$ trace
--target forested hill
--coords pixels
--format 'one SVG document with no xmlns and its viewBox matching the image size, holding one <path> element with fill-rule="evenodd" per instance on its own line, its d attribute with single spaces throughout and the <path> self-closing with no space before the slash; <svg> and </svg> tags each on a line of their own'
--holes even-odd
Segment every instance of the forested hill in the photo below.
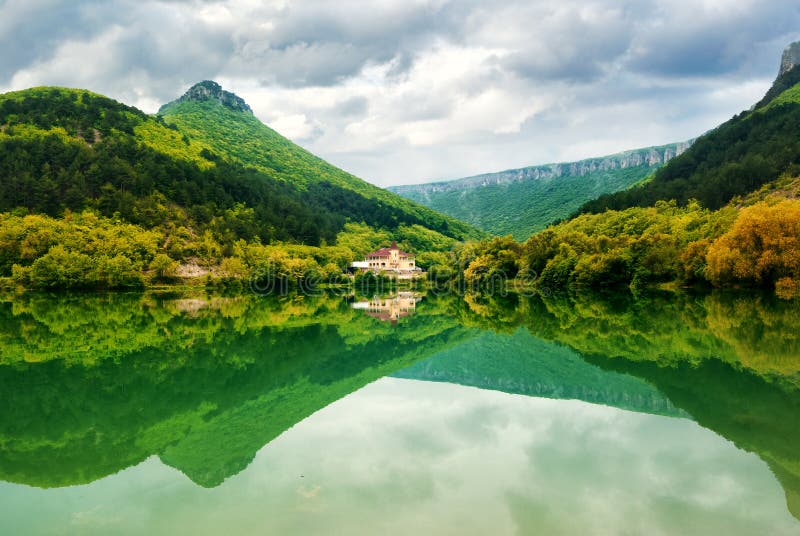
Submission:
<svg viewBox="0 0 800 536">
<path fill-rule="evenodd" d="M 752 192 L 783 175 L 798 175 L 800 171 L 800 71 L 800 65 L 784 62 L 778 77 L 766 96 L 752 109 L 741 113 L 697 139 L 690 149 L 656 172 L 652 180 L 625 191 L 603 196 L 584 205 L 580 212 L 599 213 L 607 209 L 622 209 L 638 206 L 650 206 L 661 200 L 675 200 L 682 205 L 694 198 L 707 208 L 718 209 L 737 196 Z"/>
<path fill-rule="evenodd" d="M 606 193 L 623 190 L 640 181 L 667 162 L 687 149 L 689 142 L 633 150 L 612 155 L 573 162 L 533 166 L 448 181 L 388 188 L 393 192 L 474 225 L 479 228 L 496 235 L 512 235 L 521 241 L 555 221 L 568 217 L 584 203 Z"/>
<path fill-rule="evenodd" d="M 10 276 L 14 265 L 18 265 L 17 280 L 26 285 L 38 280 L 46 287 L 92 286 L 95 281 L 106 281 L 100 286 L 118 286 L 143 270 L 158 270 L 151 262 L 161 253 L 159 266 L 171 266 L 172 262 L 199 264 L 212 271 L 224 260 L 239 256 L 229 273 L 246 274 L 254 264 L 237 244 L 240 239 L 251 245 L 290 244 L 321 246 L 337 244 L 343 230 L 378 242 L 328 254 L 313 252 L 316 261 L 343 266 L 364 250 L 394 238 L 413 251 L 448 249 L 454 241 L 480 236 L 479 230 L 371 185 L 332 166 L 290 142 L 258 121 L 244 101 L 209 81 L 194 86 L 182 99 L 164 107 L 157 117 L 86 90 L 43 87 L 0 95 L 0 279 Z M 109 249 L 103 245 L 117 242 L 128 246 Z M 125 276 L 113 277 L 108 273 L 121 271 Z M 60 267 L 67 265 L 71 271 L 65 275 Z"/>
<path fill-rule="evenodd" d="M 391 227 L 399 222 L 416 223 L 458 239 L 477 236 L 471 227 L 364 181 L 332 165 L 293 143 L 258 120 L 243 101 L 210 80 L 195 85 L 181 98 L 161 107 L 158 114 L 168 125 L 176 127 L 193 141 L 225 159 L 251 167 L 271 178 L 282 180 L 297 187 L 312 197 L 322 207 L 358 221 L 374 220 L 375 224 L 382 227 Z"/>
<path fill-rule="evenodd" d="M 57 217 L 66 209 L 77 211 L 90 206 L 107 215 L 118 213 L 129 222 L 149 226 L 158 223 L 144 216 L 155 195 L 186 209 L 188 217 L 200 225 L 239 202 L 255 210 L 254 226 L 246 235 L 314 244 L 333 240 L 346 220 L 363 221 L 374 227 L 393 228 L 400 224 L 418 224 L 454 238 L 467 238 L 471 231 L 468 226 L 385 192 L 320 160 L 261 124 L 252 114 L 213 97 L 212 91 L 202 100 L 195 88 L 218 85 L 207 81 L 190 90 L 192 97 L 162 109 L 168 122 L 88 91 L 53 88 L 38 88 L 0 96 L 0 120 L 3 148 L 0 169 L 5 179 L 0 187 L 0 212 L 20 207 Z"/>
</svg>

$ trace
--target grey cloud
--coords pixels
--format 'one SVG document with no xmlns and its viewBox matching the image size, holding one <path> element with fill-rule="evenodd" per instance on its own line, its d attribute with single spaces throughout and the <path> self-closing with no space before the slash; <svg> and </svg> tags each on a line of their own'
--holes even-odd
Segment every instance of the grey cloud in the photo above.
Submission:
<svg viewBox="0 0 800 536">
<path fill-rule="evenodd" d="M 352 97 L 336 105 L 334 109 L 335 114 L 344 117 L 360 117 L 367 113 L 369 105 L 369 101 L 366 97 Z"/>
<path fill-rule="evenodd" d="M 64 2 L 56 0 L 9 0 L 0 4 L 0 77 L 0 83 L 7 83 L 16 71 L 36 61 L 50 56 L 55 48 L 66 39 L 91 38 L 103 30 L 93 23 L 86 11 L 98 5 L 100 1 L 86 1 Z"/>
<path fill-rule="evenodd" d="M 452 110 L 453 106 L 452 100 L 445 95 L 407 94 L 398 100 L 396 107 L 397 114 L 405 121 L 426 121 L 447 118 Z"/>
<path fill-rule="evenodd" d="M 635 71 L 667 77 L 708 77 L 727 74 L 750 68 L 756 74 L 772 74 L 773 69 L 763 62 L 753 64 L 752 57 L 764 50 L 764 45 L 773 43 L 777 37 L 782 37 L 779 47 L 785 46 L 792 36 L 796 39 L 800 25 L 800 4 L 793 0 L 780 0 L 776 2 L 759 2 L 726 10 L 705 11 L 689 4 L 673 13 L 659 13 L 652 21 L 646 21 L 634 44 L 628 67 Z M 770 53 L 775 54 L 773 45 Z"/>
<path fill-rule="evenodd" d="M 399 76 L 412 66 L 416 52 L 429 46 L 446 25 L 442 24 L 436 8 L 404 2 L 368 7 L 352 2 L 333 3 L 327 2 L 302 2 L 278 10 L 266 8 L 260 13 L 271 25 L 270 30 L 246 32 L 239 39 L 239 51 L 244 64 L 240 69 L 256 66 L 264 72 L 259 77 L 267 83 L 291 87 L 334 85 L 349 77 L 356 75 L 367 65 L 392 62 L 392 75 Z"/>
<path fill-rule="evenodd" d="M 376 61 L 387 61 L 391 58 L 375 55 L 371 57 L 352 45 L 345 43 L 309 43 L 299 42 L 280 49 L 269 47 L 258 48 L 257 44 L 250 44 L 242 50 L 241 58 L 236 61 L 238 72 L 245 73 L 255 65 L 260 66 L 262 84 L 266 86 L 277 85 L 289 87 L 322 86 L 334 85 L 351 76 L 356 75 L 370 58 Z"/>
<path fill-rule="evenodd" d="M 501 67 L 525 78 L 537 81 L 561 80 L 587 82 L 599 77 L 619 58 L 629 49 L 637 25 L 634 14 L 623 6 L 593 2 L 587 4 L 563 2 L 549 6 L 537 4 L 510 10 L 513 16 L 506 16 L 517 25 L 517 31 L 524 34 L 523 27 L 529 20 L 534 22 L 529 35 L 511 44 L 513 52 L 498 61 Z"/>
<path fill-rule="evenodd" d="M 235 52 L 232 38 L 225 29 L 212 26 L 194 16 L 192 8 L 197 2 L 123 2 L 115 3 L 89 2 L 70 4 L 72 11 L 66 10 L 81 24 L 73 24 L 70 19 L 62 22 L 71 31 L 20 67 L 34 70 L 41 79 L 39 83 L 91 88 L 134 103 L 143 95 L 163 101 L 171 100 L 187 85 L 199 80 L 216 77 Z M 57 46 L 69 42 L 83 45 L 79 51 L 61 50 Z M 5 84 L 20 69 L 12 68 L 2 71 Z M 47 6 L 42 6 L 42 11 L 28 11 L 25 15 L 30 18 L 47 11 Z M 60 16 L 62 7 L 50 5 L 55 10 L 49 16 Z M 16 37 L 3 35 L 8 40 Z"/>
</svg>

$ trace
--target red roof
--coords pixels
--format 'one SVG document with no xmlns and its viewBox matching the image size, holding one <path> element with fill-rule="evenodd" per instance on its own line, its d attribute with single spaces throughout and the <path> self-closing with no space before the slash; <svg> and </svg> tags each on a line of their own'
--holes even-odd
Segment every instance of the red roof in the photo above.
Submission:
<svg viewBox="0 0 800 536">
<path fill-rule="evenodd" d="M 393 241 L 392 247 L 388 248 L 382 248 L 367 254 L 367 257 L 389 257 L 392 251 L 397 249 L 399 257 L 407 258 L 414 257 L 414 255 L 406 252 L 399 250 Z"/>
</svg>

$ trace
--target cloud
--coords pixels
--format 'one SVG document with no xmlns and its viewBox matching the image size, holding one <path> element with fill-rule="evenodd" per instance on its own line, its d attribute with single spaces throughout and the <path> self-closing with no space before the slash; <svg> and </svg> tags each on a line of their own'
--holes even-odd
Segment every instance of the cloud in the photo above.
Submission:
<svg viewBox="0 0 800 536">
<path fill-rule="evenodd" d="M 631 47 L 629 66 L 635 70 L 668 77 L 685 76 L 706 77 L 735 72 L 751 66 L 750 61 L 765 43 L 772 45 L 775 39 L 779 37 L 778 47 L 784 46 L 799 35 L 797 30 L 800 25 L 800 4 L 793 1 L 757 2 L 750 0 L 739 2 L 725 2 L 714 0 L 699 2 L 692 9 L 683 2 L 669 0 L 655 6 L 651 17 L 644 21 Z M 778 57 L 773 57 L 770 65 L 763 63 L 754 67 L 762 74 L 771 74 L 777 70 Z M 775 46 L 769 46 L 773 54 Z"/>
<path fill-rule="evenodd" d="M 509 0 L 501 1 L 459 0 L 301 1 L 213 0 L 208 1 L 122 0 L 8 0 L 0 5 L 0 91 L 47 84 L 89 88 L 153 112 L 198 80 L 213 79 L 246 98 L 260 118 L 328 160 L 380 185 L 450 178 L 518 166 L 583 157 L 694 137 L 751 104 L 765 91 L 777 71 L 781 48 L 800 35 L 800 4 L 787 0 L 765 3 L 752 0 Z"/>
<path fill-rule="evenodd" d="M 93 4 L 84 2 L 59 2 L 55 0 L 8 0 L 0 6 L 0 48 L 4 51 L 0 57 L 0 84 L 8 83 L 14 72 L 48 56 L 55 47 L 64 40 L 79 36 L 90 37 L 98 32 L 85 13 L 85 8 Z"/>
</svg>

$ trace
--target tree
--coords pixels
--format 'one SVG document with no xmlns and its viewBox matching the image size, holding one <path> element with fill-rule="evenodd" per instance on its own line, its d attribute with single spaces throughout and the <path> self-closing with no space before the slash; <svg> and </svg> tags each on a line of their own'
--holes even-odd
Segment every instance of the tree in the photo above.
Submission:
<svg viewBox="0 0 800 536">
<path fill-rule="evenodd" d="M 96 284 L 95 275 L 96 263 L 90 256 L 80 253 L 67 251 L 63 246 L 59 245 L 52 248 L 47 254 L 39 258 L 32 264 L 29 275 L 30 285 L 35 288 L 48 288 L 69 289 L 90 287 Z"/>
<path fill-rule="evenodd" d="M 712 243 L 706 256 L 708 266 L 706 272 L 708 278 L 716 287 L 734 283 L 753 285 L 774 286 L 776 282 L 785 278 L 800 278 L 800 200 L 784 200 L 773 204 L 763 201 L 752 206 L 742 209 L 731 230 Z M 781 286 L 788 289 L 789 284 L 786 280 Z"/>
<path fill-rule="evenodd" d="M 179 264 L 164 253 L 158 253 L 149 264 L 149 269 L 155 271 L 158 279 L 167 279 L 175 277 Z"/>
</svg>

